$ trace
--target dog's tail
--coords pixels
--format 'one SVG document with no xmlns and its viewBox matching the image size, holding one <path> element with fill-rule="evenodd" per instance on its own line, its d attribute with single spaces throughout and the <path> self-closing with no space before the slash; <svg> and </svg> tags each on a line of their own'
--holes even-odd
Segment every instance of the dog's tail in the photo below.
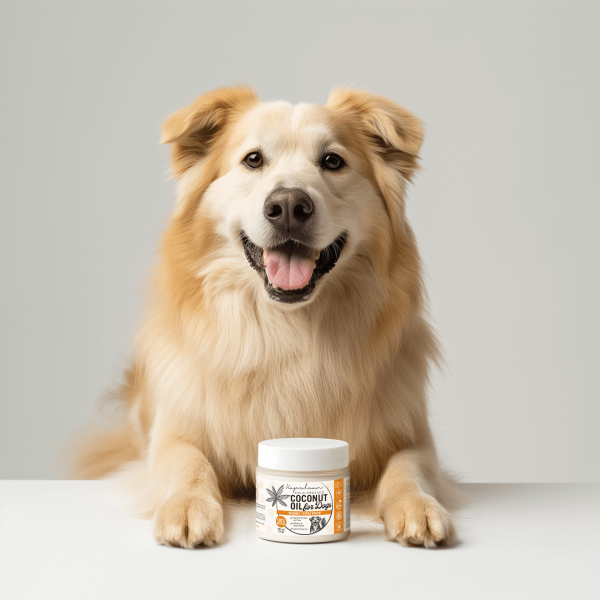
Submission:
<svg viewBox="0 0 600 600">
<path fill-rule="evenodd" d="M 102 425 L 93 425 L 78 433 L 65 449 L 68 476 L 72 479 L 99 479 L 117 470 L 125 464 L 138 458 L 143 449 L 142 425 L 139 421 L 140 385 L 140 374 L 135 365 L 125 373 L 125 381 L 116 392 L 107 397 L 103 403 L 105 409 L 111 407 L 111 415 L 107 417 Z"/>
</svg>

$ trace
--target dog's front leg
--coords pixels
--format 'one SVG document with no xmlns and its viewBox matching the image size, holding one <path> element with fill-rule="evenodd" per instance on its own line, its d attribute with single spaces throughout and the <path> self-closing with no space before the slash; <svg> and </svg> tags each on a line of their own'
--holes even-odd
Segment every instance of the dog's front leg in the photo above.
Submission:
<svg viewBox="0 0 600 600">
<path fill-rule="evenodd" d="M 429 448 L 414 448 L 399 451 L 390 460 L 377 488 L 376 500 L 379 513 L 384 522 L 388 538 L 408 546 L 419 545 L 431 548 L 442 542 L 452 540 L 455 534 L 449 513 L 436 498 L 441 492 L 441 479 L 434 450 Z"/>
<path fill-rule="evenodd" d="M 197 447 L 171 432 L 159 431 L 154 430 L 151 448 L 151 474 L 153 486 L 164 498 L 154 514 L 154 533 L 158 542 L 165 545 L 186 548 L 193 548 L 201 546 L 210 546 L 220 541 L 223 534 L 223 514 L 221 497 L 215 472 L 206 457 Z"/>
</svg>

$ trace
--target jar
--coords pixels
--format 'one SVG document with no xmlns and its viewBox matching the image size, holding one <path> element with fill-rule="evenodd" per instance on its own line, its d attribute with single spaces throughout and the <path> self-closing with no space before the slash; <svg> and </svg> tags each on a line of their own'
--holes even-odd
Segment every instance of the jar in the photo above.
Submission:
<svg viewBox="0 0 600 600">
<path fill-rule="evenodd" d="M 256 475 L 256 529 L 260 537 L 266 540 L 295 543 L 312 543 L 338 541 L 350 536 L 350 488 L 349 447 L 345 441 L 316 438 L 287 438 L 262 441 L 258 445 L 258 465 Z"/>
</svg>

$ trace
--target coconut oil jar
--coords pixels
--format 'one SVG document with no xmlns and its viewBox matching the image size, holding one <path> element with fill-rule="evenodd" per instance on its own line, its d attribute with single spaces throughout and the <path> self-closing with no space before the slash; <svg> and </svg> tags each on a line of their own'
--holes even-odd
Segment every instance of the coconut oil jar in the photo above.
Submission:
<svg viewBox="0 0 600 600">
<path fill-rule="evenodd" d="M 258 446 L 258 464 L 256 476 L 256 527 L 259 537 L 267 540 L 294 543 L 312 543 L 338 541 L 350 536 L 350 488 L 349 447 L 345 441 L 316 438 L 286 438 L 262 441 Z"/>
</svg>

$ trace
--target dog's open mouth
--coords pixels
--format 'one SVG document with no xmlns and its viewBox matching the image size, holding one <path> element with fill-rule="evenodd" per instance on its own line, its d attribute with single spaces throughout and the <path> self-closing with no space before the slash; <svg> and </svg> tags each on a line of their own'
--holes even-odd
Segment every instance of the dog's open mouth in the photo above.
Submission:
<svg viewBox="0 0 600 600">
<path fill-rule="evenodd" d="M 250 264 L 263 278 L 265 288 L 271 299 L 286 303 L 294 303 L 309 300 L 317 280 L 330 271 L 335 265 L 341 254 L 346 242 L 347 234 L 343 233 L 331 244 L 322 250 L 311 248 L 291 240 L 271 248 L 261 248 L 250 241 L 243 231 L 241 237 L 245 254 Z"/>
</svg>

